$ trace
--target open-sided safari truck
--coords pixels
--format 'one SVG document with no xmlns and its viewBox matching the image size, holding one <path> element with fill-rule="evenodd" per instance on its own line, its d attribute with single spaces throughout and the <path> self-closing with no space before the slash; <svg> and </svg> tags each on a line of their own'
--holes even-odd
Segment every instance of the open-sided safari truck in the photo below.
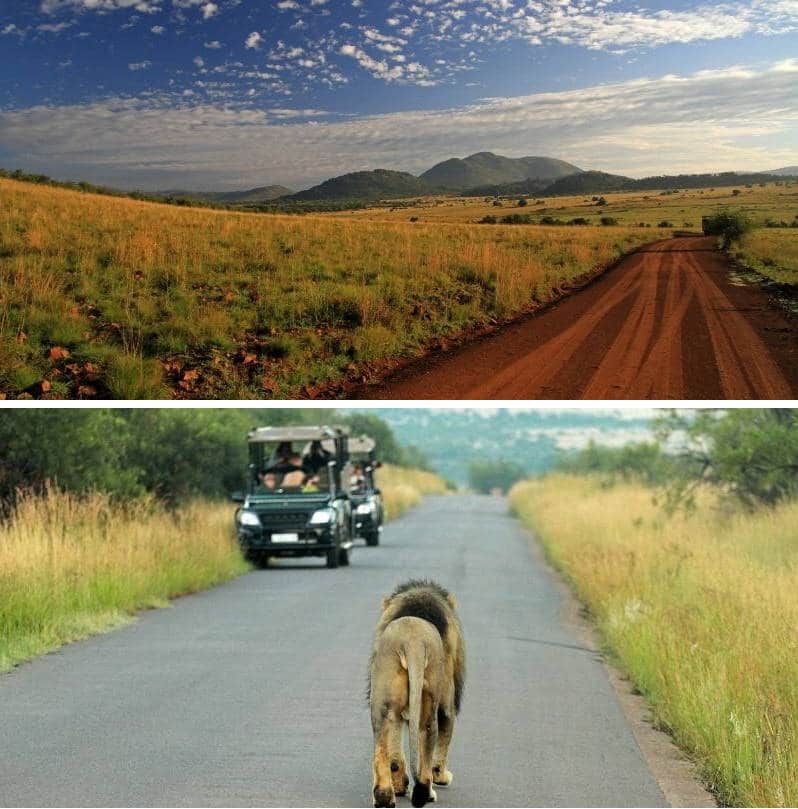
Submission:
<svg viewBox="0 0 798 809">
<path fill-rule="evenodd" d="M 350 496 L 353 508 L 354 536 L 364 538 L 368 546 L 378 546 L 384 517 L 384 506 L 380 490 L 376 484 L 375 473 L 380 464 L 376 455 L 376 442 L 367 435 L 349 438 L 349 453 L 352 466 L 352 475 L 350 479 Z"/>
<path fill-rule="evenodd" d="M 295 427 L 259 427 L 248 433 L 249 462 L 247 491 L 234 493 L 233 500 L 242 504 L 234 517 L 239 542 L 246 558 L 262 568 L 271 557 L 321 556 L 326 558 L 327 567 L 333 568 L 349 564 L 349 553 L 353 543 L 352 506 L 348 489 L 352 468 L 349 462 L 347 434 L 341 428 L 299 426 Z"/>
</svg>

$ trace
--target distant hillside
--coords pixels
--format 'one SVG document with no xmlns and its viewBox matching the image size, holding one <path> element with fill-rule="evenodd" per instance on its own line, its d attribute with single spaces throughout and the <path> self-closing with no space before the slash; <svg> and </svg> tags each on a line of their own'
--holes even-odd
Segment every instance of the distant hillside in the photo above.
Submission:
<svg viewBox="0 0 798 809">
<path fill-rule="evenodd" d="M 527 180 L 548 181 L 580 172 L 579 168 L 564 161 L 546 157 L 533 157 L 509 158 L 489 152 L 479 152 L 463 159 L 453 158 L 437 164 L 420 175 L 420 179 L 432 186 L 455 190 L 460 190 L 483 186 L 520 182 Z"/>
<path fill-rule="evenodd" d="M 319 185 L 283 198 L 279 202 L 287 202 L 352 199 L 357 200 L 371 200 L 429 195 L 436 190 L 410 173 L 381 169 L 376 170 L 348 173 L 325 181 Z"/>
<path fill-rule="evenodd" d="M 631 178 L 599 171 L 587 171 L 579 174 L 561 178 L 547 186 L 541 195 L 545 196 L 568 195 L 575 195 L 623 190 L 632 186 L 636 182 Z"/>
<path fill-rule="evenodd" d="M 498 196 L 535 195 L 542 197 L 596 194 L 621 191 L 648 191 L 695 188 L 708 188 L 738 185 L 750 185 L 774 181 L 774 174 L 770 173 L 743 174 L 731 172 L 713 174 L 669 175 L 654 176 L 638 179 L 597 171 L 586 171 L 557 179 L 553 183 L 543 184 L 529 180 L 524 182 L 474 188 L 461 192 L 464 196 L 479 196 L 494 195 Z"/>
<path fill-rule="evenodd" d="M 222 192 L 208 191 L 197 191 L 171 190 L 153 193 L 153 196 L 182 198 L 222 204 L 238 204 L 267 202 L 293 193 L 293 190 L 281 185 L 270 185 L 239 191 Z"/>
<path fill-rule="evenodd" d="M 649 413 L 617 410 L 510 410 L 492 409 L 474 410 L 442 409 L 385 408 L 371 411 L 389 424 L 402 446 L 415 445 L 426 455 L 435 471 L 458 484 L 466 484 L 469 464 L 474 461 L 499 460 L 520 464 L 531 476 L 548 472 L 560 455 L 584 447 L 592 440 L 599 444 L 618 445 L 626 441 L 643 441 L 652 439 Z"/>
<path fill-rule="evenodd" d="M 469 197 L 494 196 L 525 196 L 542 194 L 543 191 L 548 188 L 551 183 L 549 180 L 527 179 L 518 182 L 478 186 L 462 190 L 458 192 L 461 196 Z"/>
<path fill-rule="evenodd" d="M 766 171 L 761 173 L 770 175 L 783 176 L 798 176 L 798 165 L 794 166 L 789 166 L 778 169 Z"/>
</svg>

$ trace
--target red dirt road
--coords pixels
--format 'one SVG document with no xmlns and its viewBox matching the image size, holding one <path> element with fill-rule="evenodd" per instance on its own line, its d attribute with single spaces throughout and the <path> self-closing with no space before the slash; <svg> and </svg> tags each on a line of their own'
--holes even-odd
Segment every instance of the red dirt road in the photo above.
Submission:
<svg viewBox="0 0 798 809">
<path fill-rule="evenodd" d="M 630 255 L 588 287 L 553 306 L 448 353 L 427 356 L 407 366 L 382 383 L 364 386 L 351 398 L 434 399 L 798 399 L 798 326 L 773 306 L 760 288 L 730 283 L 726 256 L 714 249 L 713 237 L 684 237 L 651 244 Z"/>
</svg>

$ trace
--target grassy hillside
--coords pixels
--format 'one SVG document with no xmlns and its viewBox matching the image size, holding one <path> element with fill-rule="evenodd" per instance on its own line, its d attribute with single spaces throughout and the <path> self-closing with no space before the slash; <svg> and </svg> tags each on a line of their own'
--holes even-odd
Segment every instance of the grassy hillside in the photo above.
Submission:
<svg viewBox="0 0 798 809">
<path fill-rule="evenodd" d="M 318 394 L 324 384 L 360 378 L 395 356 L 412 355 L 431 340 L 454 334 L 469 326 L 512 315 L 552 298 L 566 283 L 662 232 L 629 228 L 544 228 L 368 222 L 328 217 L 289 217 L 188 209 L 0 180 L 0 379 L 0 393 L 9 396 L 145 398 L 176 397 L 209 398 L 293 397 Z"/>
<path fill-rule="evenodd" d="M 213 191 L 193 191 L 173 190 L 153 193 L 152 196 L 159 197 L 173 197 L 215 203 L 221 205 L 235 205 L 267 202 L 295 193 L 290 189 L 281 185 L 269 185 L 238 191 L 221 192 Z"/>
<path fill-rule="evenodd" d="M 371 200 L 388 199 L 430 194 L 434 189 L 422 180 L 408 173 L 381 169 L 370 171 L 353 172 L 329 179 L 314 187 L 291 195 L 280 201 L 285 203 L 327 200 Z"/>
<path fill-rule="evenodd" d="M 546 196 L 557 196 L 566 195 L 604 193 L 610 191 L 628 190 L 633 183 L 631 179 L 624 176 L 611 174 L 599 171 L 587 171 L 580 174 L 561 178 L 548 185 L 542 194 Z"/>
<path fill-rule="evenodd" d="M 564 161 L 545 157 L 508 158 L 488 152 L 480 152 L 463 159 L 453 158 L 437 164 L 420 175 L 421 179 L 430 185 L 449 189 L 464 189 L 480 186 L 510 183 L 531 179 L 544 183 L 571 174 L 578 173 L 580 169 Z"/>
<path fill-rule="evenodd" d="M 553 563 L 566 574 L 594 617 L 609 649 L 652 706 L 656 719 L 697 762 L 708 785 L 718 794 L 723 806 L 794 806 L 798 801 L 798 537 L 798 502 L 746 515 L 720 509 L 714 497 L 706 493 L 694 515 L 667 519 L 652 501 L 652 491 L 635 484 L 609 488 L 600 481 L 560 477 L 518 484 L 510 494 L 511 507 L 538 535 Z"/>
</svg>

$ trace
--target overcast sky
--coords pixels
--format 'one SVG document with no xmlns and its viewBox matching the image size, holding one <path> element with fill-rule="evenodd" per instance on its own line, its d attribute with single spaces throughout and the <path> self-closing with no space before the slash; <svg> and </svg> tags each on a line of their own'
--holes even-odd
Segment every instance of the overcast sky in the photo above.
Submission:
<svg viewBox="0 0 798 809">
<path fill-rule="evenodd" d="M 769 169 L 798 162 L 798 0 L 689 3 L 682 0 L 223 0 L 0 0 L 0 165 L 130 188 L 234 189 L 278 182 L 297 189 L 347 171 L 385 167 L 419 173 L 441 159 L 487 149 L 511 156 L 547 155 L 592 168 L 639 176 L 656 173 Z"/>
</svg>

